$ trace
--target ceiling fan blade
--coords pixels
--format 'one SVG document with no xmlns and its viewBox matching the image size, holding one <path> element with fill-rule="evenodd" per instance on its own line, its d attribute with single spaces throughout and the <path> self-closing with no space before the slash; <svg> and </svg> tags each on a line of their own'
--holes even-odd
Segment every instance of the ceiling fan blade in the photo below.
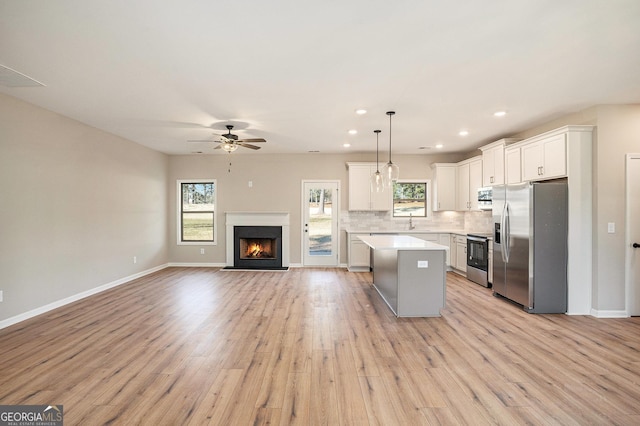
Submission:
<svg viewBox="0 0 640 426">
<path fill-rule="evenodd" d="M 249 138 L 247 139 L 243 139 L 236 141 L 239 142 L 257 143 L 261 143 L 266 142 L 266 140 L 262 138 Z"/>
<path fill-rule="evenodd" d="M 261 149 L 260 148 L 260 147 L 253 145 L 242 142 L 237 142 L 237 146 L 238 145 L 255 150 Z"/>
<path fill-rule="evenodd" d="M 220 143 L 220 141 L 210 140 L 210 139 L 208 140 L 187 140 L 187 142 L 198 143 L 209 143 L 213 142 Z"/>
</svg>

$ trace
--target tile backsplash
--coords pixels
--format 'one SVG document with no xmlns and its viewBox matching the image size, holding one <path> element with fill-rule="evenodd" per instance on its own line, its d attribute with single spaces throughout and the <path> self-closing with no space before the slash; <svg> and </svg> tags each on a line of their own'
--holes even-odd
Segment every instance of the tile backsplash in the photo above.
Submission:
<svg viewBox="0 0 640 426">
<path fill-rule="evenodd" d="M 491 232 L 492 226 L 492 216 L 490 211 L 470 212 L 459 212 L 448 211 L 444 212 L 433 212 L 429 218 L 413 218 L 412 222 L 415 227 L 414 231 L 463 230 L 468 232 L 485 233 Z M 392 218 L 390 212 L 348 211 L 341 211 L 340 224 L 341 229 L 353 231 L 388 231 L 409 230 L 409 218 Z"/>
</svg>

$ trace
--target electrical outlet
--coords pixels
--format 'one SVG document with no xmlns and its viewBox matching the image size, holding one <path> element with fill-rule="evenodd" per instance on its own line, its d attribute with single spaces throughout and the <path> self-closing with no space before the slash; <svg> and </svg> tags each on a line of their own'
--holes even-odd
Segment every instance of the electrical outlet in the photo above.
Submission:
<svg viewBox="0 0 640 426">
<path fill-rule="evenodd" d="M 200 254 L 203 255 L 205 254 L 205 249 L 203 248 L 200 249 Z"/>
<path fill-rule="evenodd" d="M 3 300 L 3 292 L 4 291 L 0 290 L 0 302 L 4 301 Z"/>
<path fill-rule="evenodd" d="M 137 262 L 137 258 L 135 255 L 133 258 L 133 263 L 136 264 Z"/>
<path fill-rule="evenodd" d="M 615 233 L 615 223 L 611 222 L 609 222 L 608 225 L 607 230 L 608 228 L 608 233 L 612 233 L 611 234 Z"/>
<path fill-rule="evenodd" d="M 420 268 L 428 268 L 428 261 L 426 260 L 419 260 L 417 263 L 417 267 Z"/>
</svg>

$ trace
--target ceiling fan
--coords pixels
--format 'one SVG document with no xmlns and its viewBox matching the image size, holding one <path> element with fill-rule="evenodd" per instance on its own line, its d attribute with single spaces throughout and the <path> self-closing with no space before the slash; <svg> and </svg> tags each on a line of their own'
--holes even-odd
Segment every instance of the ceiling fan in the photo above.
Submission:
<svg viewBox="0 0 640 426">
<path fill-rule="evenodd" d="M 232 125 L 225 125 L 229 133 L 221 135 L 221 140 L 217 141 L 213 140 L 190 140 L 187 142 L 213 142 L 221 144 L 217 146 L 213 149 L 222 149 L 230 153 L 235 151 L 239 147 L 243 147 L 255 150 L 257 150 L 261 147 L 251 144 L 256 143 L 263 143 L 267 140 L 260 138 L 238 139 L 237 135 L 230 133 L 234 126 Z"/>
</svg>

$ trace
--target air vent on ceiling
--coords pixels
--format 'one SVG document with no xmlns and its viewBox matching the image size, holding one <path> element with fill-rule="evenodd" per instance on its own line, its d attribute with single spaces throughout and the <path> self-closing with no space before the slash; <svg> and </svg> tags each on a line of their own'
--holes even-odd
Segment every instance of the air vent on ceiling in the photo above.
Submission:
<svg viewBox="0 0 640 426">
<path fill-rule="evenodd" d="M 5 66 L 0 65 L 0 85 L 8 87 L 32 87 L 45 86 L 44 84 L 38 81 L 19 72 Z"/>
</svg>

